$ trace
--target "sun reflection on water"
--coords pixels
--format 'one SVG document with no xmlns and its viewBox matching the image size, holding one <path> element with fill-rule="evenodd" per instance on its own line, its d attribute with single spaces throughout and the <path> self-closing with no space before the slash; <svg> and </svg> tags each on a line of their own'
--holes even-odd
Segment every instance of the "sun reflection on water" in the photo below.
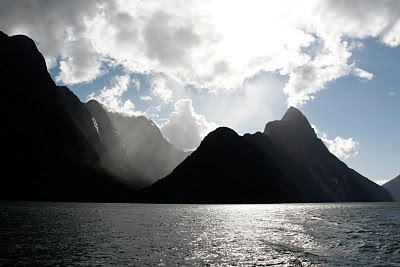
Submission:
<svg viewBox="0 0 400 267">
<path fill-rule="evenodd" d="M 306 219 L 303 212 L 299 208 L 292 205 L 211 205 L 209 206 L 199 206 L 198 209 L 206 209 L 207 217 L 203 217 L 199 222 L 195 222 L 198 227 L 202 229 L 198 232 L 196 238 L 189 244 L 193 249 L 193 255 L 191 259 L 195 261 L 200 260 L 210 264 L 214 262 L 218 262 L 229 265 L 239 262 L 242 264 L 259 265 L 282 264 L 286 263 L 295 264 L 303 264 L 307 265 L 312 257 L 312 252 L 318 250 L 318 245 L 308 233 L 303 229 L 302 221 Z M 315 264 L 315 259 L 312 259 Z"/>
<path fill-rule="evenodd" d="M 0 252 L 0 265 L 73 265 L 146 266 L 269 266 L 273 265 L 286 266 L 340 266 L 391 265 L 399 263 L 400 247 L 398 242 L 400 235 L 399 205 L 395 203 L 302 204 L 274 205 L 153 205 L 131 204 L 55 203 L 1 203 L 0 208 Z"/>
</svg>

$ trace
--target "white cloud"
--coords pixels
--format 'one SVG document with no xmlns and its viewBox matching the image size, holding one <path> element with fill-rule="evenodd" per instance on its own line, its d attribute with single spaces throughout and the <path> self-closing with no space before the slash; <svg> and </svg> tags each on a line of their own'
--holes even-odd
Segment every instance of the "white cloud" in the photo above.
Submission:
<svg viewBox="0 0 400 267">
<path fill-rule="evenodd" d="M 134 105 L 131 100 L 122 101 L 122 96 L 128 89 L 131 83 L 131 79 L 129 75 L 125 74 L 127 75 L 116 76 L 112 79 L 113 87 L 105 87 L 96 95 L 94 92 L 87 97 L 87 100 L 94 99 L 101 103 L 110 111 L 122 113 L 128 115 L 141 115 L 135 109 Z"/>
<path fill-rule="evenodd" d="M 274 74 L 262 72 L 249 79 L 246 80 L 242 87 L 233 92 L 217 91 L 214 93 L 205 94 L 201 92 L 193 91 L 186 95 L 180 95 L 179 98 L 191 98 L 194 102 L 196 106 L 196 110 L 202 114 L 208 119 L 213 121 L 221 126 L 226 126 L 235 129 L 238 133 L 243 134 L 247 132 L 253 132 L 260 131 L 267 122 L 281 115 L 282 110 L 286 109 L 285 100 L 285 96 L 282 91 L 285 84 L 285 79 L 278 74 Z"/>
<path fill-rule="evenodd" d="M 166 79 L 158 75 L 154 77 L 151 80 L 150 90 L 152 95 L 153 96 L 158 99 L 164 103 L 168 103 L 172 101 L 172 98 L 173 92 L 169 87 Z"/>
<path fill-rule="evenodd" d="M 137 91 L 140 91 L 141 89 L 141 84 L 139 80 L 137 79 L 131 79 L 131 83 L 133 88 L 136 88 Z"/>
<path fill-rule="evenodd" d="M 261 71 L 278 72 L 290 78 L 283 89 L 289 105 L 301 105 L 311 100 L 332 81 L 350 74 L 369 80 L 373 78 L 373 74 L 351 62 L 352 49 L 360 49 L 362 40 L 369 37 L 375 37 L 388 46 L 394 47 L 400 45 L 400 1 L 377 1 L 373 0 L 353 1 L 246 1 L 100 1 L 91 0 L 51 1 L 39 0 L 26 2 L 10 0 L 3 0 L 0 12 L 0 25 L 9 34 L 21 33 L 27 34 L 36 40 L 50 67 L 55 66 L 56 58 L 60 58 L 60 73 L 57 80 L 67 84 L 89 82 L 104 73 L 102 69 L 105 62 L 123 66 L 126 72 L 145 73 L 158 73 L 169 79 L 176 80 L 183 84 L 213 90 L 224 89 L 230 91 L 241 87 L 243 81 Z M 174 88 L 159 86 L 153 92 L 161 101 L 171 102 Z"/>
<path fill-rule="evenodd" d="M 327 134 L 318 130 L 315 125 L 312 125 L 313 128 L 318 137 L 321 139 L 330 152 L 339 158 L 343 158 L 346 159 L 350 157 L 357 156 L 358 152 L 357 148 L 359 144 L 359 143 L 353 140 L 353 138 L 348 138 L 346 139 L 338 136 L 334 139 L 329 139 Z"/>
<path fill-rule="evenodd" d="M 395 95 L 397 93 L 395 92 L 391 92 L 390 90 L 389 95 Z"/>
<path fill-rule="evenodd" d="M 93 1 L 81 1 L 77 0 L 65 1 L 54 1 L 40 0 L 24 2 L 8 0 L 10 1 L 1 1 L 0 16 L 0 25 L 2 25 L 2 30 L 9 34 L 26 34 L 32 38 L 37 42 L 39 49 L 43 54 L 49 69 L 56 66 L 56 59 L 60 56 L 60 63 L 61 72 L 58 76 L 57 80 L 66 84 L 71 84 L 83 82 L 89 82 L 95 78 L 103 74 L 101 67 L 103 56 L 96 51 L 93 46 L 93 40 L 86 38 L 86 31 L 88 31 L 87 22 L 95 17 L 104 9 L 108 7 L 111 8 L 111 5 Z"/>
<path fill-rule="evenodd" d="M 394 47 L 398 46 L 400 43 L 400 19 L 398 19 L 395 25 L 386 32 L 382 37 L 382 41 L 389 46 Z"/>
<path fill-rule="evenodd" d="M 360 68 L 355 67 L 354 69 L 353 67 L 353 74 L 363 79 L 370 80 L 373 78 L 373 74 L 366 71 Z"/>
<path fill-rule="evenodd" d="M 375 181 L 375 183 L 381 186 L 386 183 L 390 181 L 391 180 L 387 180 L 383 179 L 384 180 L 379 180 Z"/>
<path fill-rule="evenodd" d="M 152 99 L 152 97 L 150 96 L 140 96 L 140 99 L 143 101 L 151 101 Z"/>
<path fill-rule="evenodd" d="M 161 130 L 164 137 L 170 142 L 178 148 L 186 150 L 191 150 L 196 149 L 204 137 L 210 132 L 217 128 L 216 124 L 212 122 L 207 122 L 204 116 L 197 114 L 196 113 L 192 105 L 192 101 L 189 99 L 180 99 L 174 104 L 175 110 L 171 114 L 168 121 L 162 125 Z"/>
<path fill-rule="evenodd" d="M 60 72 L 56 79 L 57 82 L 61 82 L 68 85 L 73 84 L 84 82 L 90 82 L 105 73 L 101 68 L 102 64 L 102 56 L 98 53 L 94 51 L 89 41 L 84 39 L 80 39 L 82 40 L 67 43 L 65 50 L 60 61 Z"/>
</svg>

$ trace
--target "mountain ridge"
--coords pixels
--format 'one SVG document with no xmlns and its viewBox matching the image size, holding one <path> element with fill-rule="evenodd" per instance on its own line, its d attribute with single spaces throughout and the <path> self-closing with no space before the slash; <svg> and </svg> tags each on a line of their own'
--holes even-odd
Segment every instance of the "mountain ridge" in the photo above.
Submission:
<svg viewBox="0 0 400 267">
<path fill-rule="evenodd" d="M 268 122 L 263 133 L 247 134 L 240 136 L 234 131 L 226 127 L 221 127 L 207 135 L 198 148 L 169 175 L 145 190 L 150 196 L 150 201 L 158 202 L 187 203 L 222 203 L 226 200 L 231 203 L 253 203 L 256 198 L 259 203 L 290 202 L 306 202 L 393 201 L 387 191 L 348 167 L 331 153 L 317 136 L 306 118 L 298 109 L 290 107 L 281 120 Z M 234 192 L 240 187 L 245 193 L 248 185 L 253 185 L 253 195 L 248 193 L 244 196 L 235 196 Z M 220 189 L 220 194 L 226 196 L 221 200 L 211 196 L 216 186 Z M 265 194 L 266 190 L 275 197 L 269 199 Z M 197 182 L 187 182 L 188 176 Z M 281 192 L 282 196 L 277 196 L 272 192 Z M 218 183 L 230 184 L 225 188 Z M 264 169 L 264 165 L 269 167 L 269 172 Z M 218 164 L 209 159 L 219 160 Z M 175 197 L 184 193 L 185 197 Z M 236 155 L 240 160 L 235 159 Z"/>
<path fill-rule="evenodd" d="M 305 116 L 294 107 L 289 108 L 281 120 L 270 122 L 266 125 L 263 133 L 247 134 L 240 136 L 232 129 L 221 127 L 207 135 L 198 148 L 190 155 L 175 148 L 164 138 L 156 125 L 144 117 L 127 117 L 106 111 L 98 102 L 93 101 L 83 104 L 68 87 L 56 85 L 47 70 L 45 60 L 30 37 L 19 35 L 10 37 L 0 31 L 0 76 L 6 101 L 0 106 L 1 112 L 5 115 L 2 123 L 5 159 L 2 163 L 2 170 L 9 175 L 0 179 L 0 199 L 11 200 L 125 202 L 200 203 L 267 203 L 300 202 L 361 201 L 389 201 L 393 200 L 384 188 L 377 186 L 332 155 L 315 133 Z M 157 180 L 152 186 L 137 190 Z"/>
<path fill-rule="evenodd" d="M 7 114 L 2 122 L 3 127 L 2 136 L 6 141 L 2 152 L 7 155 L 2 163 L 2 170 L 9 175 L 0 179 L 1 199 L 13 200 L 106 201 L 126 201 L 134 191 L 134 187 L 128 183 L 121 177 L 105 166 L 104 162 L 108 155 L 101 155 L 99 151 L 104 151 L 101 143 L 96 137 L 97 133 L 87 110 L 71 91 L 65 87 L 57 87 L 47 70 L 45 61 L 32 39 L 21 35 L 10 37 L 1 32 L 0 37 L 0 73 L 5 101 L 0 107 L 3 114 Z"/>
<path fill-rule="evenodd" d="M 276 166 L 265 164 L 264 160 L 266 156 L 259 152 L 249 153 L 254 150 L 253 146 L 233 130 L 226 127 L 220 127 L 206 136 L 198 148 L 169 175 L 147 188 L 142 192 L 145 201 L 161 203 L 269 203 L 296 202 L 296 193 L 292 191 L 290 186 L 284 187 L 278 177 L 283 175 Z M 242 183 L 242 177 L 249 177 L 250 183 Z M 244 163 L 249 168 L 242 168 Z M 222 169 L 215 165 L 223 165 Z M 197 164 L 200 159 L 202 164 Z"/>
<path fill-rule="evenodd" d="M 381 186 L 386 189 L 391 195 L 396 202 L 400 202 L 400 175 L 398 175 L 398 176 L 394 178 L 386 183 Z"/>
<path fill-rule="evenodd" d="M 316 134 L 307 119 L 298 109 L 291 107 L 284 115 L 281 120 L 266 124 L 264 134 L 268 136 L 273 142 L 277 151 L 275 154 L 279 162 L 285 162 L 282 166 L 286 173 L 298 187 L 302 187 L 303 196 L 305 200 L 313 202 L 318 201 L 371 201 L 387 199 L 387 193 L 383 191 L 374 183 L 353 170 L 331 153 Z M 309 194 L 320 195 L 316 198 Z"/>
</svg>

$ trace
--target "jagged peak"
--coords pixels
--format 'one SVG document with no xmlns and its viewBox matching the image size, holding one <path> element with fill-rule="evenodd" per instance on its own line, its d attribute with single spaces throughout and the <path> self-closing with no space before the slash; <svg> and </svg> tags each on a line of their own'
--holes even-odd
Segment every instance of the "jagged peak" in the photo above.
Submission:
<svg viewBox="0 0 400 267">
<path fill-rule="evenodd" d="M 299 131 L 306 132 L 310 132 L 315 133 L 314 132 L 308 120 L 303 114 L 300 110 L 292 106 L 286 111 L 286 112 L 282 118 L 281 120 L 272 121 L 267 123 L 264 129 L 264 134 L 267 134 L 272 131 L 277 127 L 280 128 L 280 126 L 284 125 L 288 126 L 292 126 L 299 130 Z"/>
<path fill-rule="evenodd" d="M 308 121 L 307 119 L 300 110 L 292 106 L 291 105 L 282 118 L 281 120 L 284 121 L 303 121 L 308 123 Z"/>
</svg>

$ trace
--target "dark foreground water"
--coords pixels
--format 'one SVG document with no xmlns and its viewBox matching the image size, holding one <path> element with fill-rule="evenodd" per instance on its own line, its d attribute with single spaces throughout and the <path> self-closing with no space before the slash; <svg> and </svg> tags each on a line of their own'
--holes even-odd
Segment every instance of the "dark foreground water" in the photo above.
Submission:
<svg viewBox="0 0 400 267">
<path fill-rule="evenodd" d="M 166 205 L 120 204 L 56 203 L 0 203 L 0 265 L 96 265 L 143 266 L 210 265 L 269 266 L 273 265 L 296 266 L 400 266 L 400 205 L 395 203 L 325 204 L 235 205 Z"/>
</svg>

